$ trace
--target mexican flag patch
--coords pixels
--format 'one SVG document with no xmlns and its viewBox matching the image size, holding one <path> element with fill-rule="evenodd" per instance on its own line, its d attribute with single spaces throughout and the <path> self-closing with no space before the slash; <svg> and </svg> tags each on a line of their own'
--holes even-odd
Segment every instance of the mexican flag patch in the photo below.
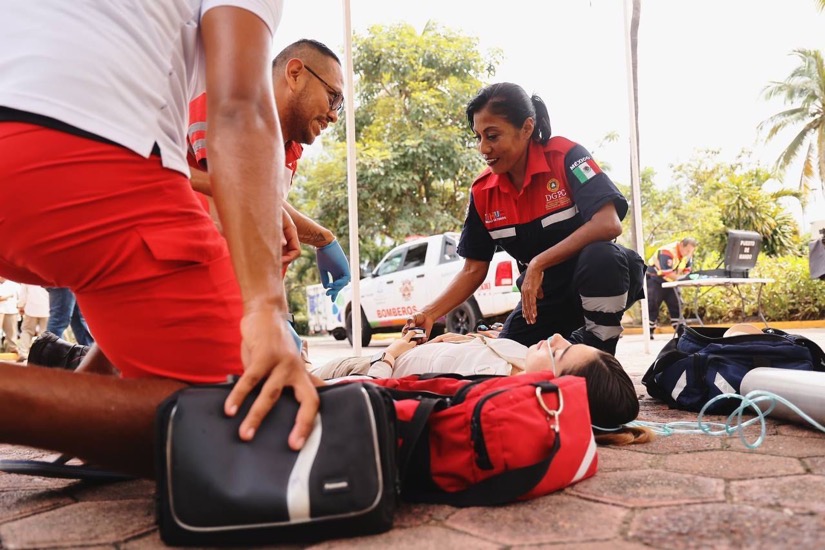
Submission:
<svg viewBox="0 0 825 550">
<path fill-rule="evenodd" d="M 582 185 L 590 179 L 601 172 L 601 171 L 596 162 L 592 158 L 588 158 L 571 170 Z"/>
</svg>

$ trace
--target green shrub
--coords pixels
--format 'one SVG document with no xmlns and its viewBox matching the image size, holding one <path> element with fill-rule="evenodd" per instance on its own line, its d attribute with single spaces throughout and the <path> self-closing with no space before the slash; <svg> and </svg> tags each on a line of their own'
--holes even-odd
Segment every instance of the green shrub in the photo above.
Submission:
<svg viewBox="0 0 825 550">
<path fill-rule="evenodd" d="M 807 258 L 790 256 L 774 257 L 763 256 L 759 259 L 755 268 L 751 273 L 750 277 L 771 278 L 776 281 L 763 286 L 761 300 L 763 314 L 768 321 L 818 320 L 825 318 L 825 281 L 811 279 Z M 697 308 L 701 319 L 706 323 L 737 323 L 743 318 L 742 303 L 736 289 L 727 287 L 682 288 L 682 295 L 685 306 L 685 317 L 692 317 Z M 757 316 L 757 298 L 760 285 L 740 285 L 739 289 L 745 298 L 746 316 Z"/>
<path fill-rule="evenodd" d="M 305 314 L 296 314 L 294 320 L 295 329 L 298 335 L 305 336 L 309 334 L 309 328 L 308 319 Z"/>
</svg>

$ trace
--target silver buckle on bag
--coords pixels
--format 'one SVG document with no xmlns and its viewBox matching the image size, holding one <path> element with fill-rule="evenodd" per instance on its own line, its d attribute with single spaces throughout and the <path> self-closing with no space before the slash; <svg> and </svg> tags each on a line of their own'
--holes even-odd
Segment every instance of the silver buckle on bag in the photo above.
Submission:
<svg viewBox="0 0 825 550">
<path fill-rule="evenodd" d="M 536 395 L 538 403 L 548 416 L 548 422 L 551 420 L 555 420 L 553 428 L 557 434 L 559 431 L 559 417 L 564 407 L 562 392 L 561 393 L 560 388 L 557 392 L 559 400 L 559 407 L 555 411 L 548 408 L 542 397 L 542 387 L 536 387 Z"/>
</svg>

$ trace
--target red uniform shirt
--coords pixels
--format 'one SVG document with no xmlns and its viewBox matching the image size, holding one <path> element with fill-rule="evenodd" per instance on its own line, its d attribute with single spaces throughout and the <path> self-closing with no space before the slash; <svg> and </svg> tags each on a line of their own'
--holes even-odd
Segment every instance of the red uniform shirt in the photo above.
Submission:
<svg viewBox="0 0 825 550">
<path fill-rule="evenodd" d="M 190 165 L 206 171 L 207 163 L 206 133 L 207 129 L 207 100 L 205 92 L 189 103 L 189 124 L 188 133 L 189 151 L 188 158 Z M 291 140 L 285 143 L 285 166 L 292 171 L 293 176 L 297 172 L 298 162 L 302 155 L 303 147 L 300 143 Z"/>
<path fill-rule="evenodd" d="M 559 136 L 551 138 L 545 145 L 535 142 L 530 142 L 525 175 L 525 183 L 521 191 L 517 191 L 507 174 L 495 175 L 487 167 L 473 184 L 470 203 L 458 250 L 462 257 L 490 262 L 498 244 L 520 263 L 523 270 L 532 258 L 563 240 L 591 218 L 607 201 L 613 201 L 620 219 L 625 216 L 628 206 L 627 201 L 606 174 L 602 172 L 587 150 L 578 144 Z M 572 260 L 547 269 L 546 275 L 566 269 Z M 545 287 L 552 281 L 545 277 Z"/>
</svg>

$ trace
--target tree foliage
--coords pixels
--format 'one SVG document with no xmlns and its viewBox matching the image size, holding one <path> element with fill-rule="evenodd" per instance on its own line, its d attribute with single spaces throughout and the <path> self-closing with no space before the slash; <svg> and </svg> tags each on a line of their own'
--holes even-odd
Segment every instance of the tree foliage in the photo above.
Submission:
<svg viewBox="0 0 825 550">
<path fill-rule="evenodd" d="M 429 23 L 420 33 L 408 24 L 370 27 L 365 35 L 356 35 L 353 40 L 353 65 L 356 77 L 355 119 L 360 247 L 362 260 L 377 261 L 386 250 L 411 235 L 431 234 L 448 230 L 460 230 L 468 202 L 470 185 L 483 166 L 474 144 L 464 112 L 467 103 L 493 74 L 500 57 L 498 50 L 482 54 L 475 38 Z M 303 161 L 289 200 L 299 209 L 333 231 L 347 248 L 349 219 L 347 189 L 345 125 L 343 118 L 324 137 L 324 151 L 315 158 Z M 301 285 L 313 282 L 311 270 L 304 269 L 309 280 L 298 281 Z M 301 271 L 300 263 L 314 259 L 307 255 L 293 270 Z"/>
<path fill-rule="evenodd" d="M 804 154 L 802 173 L 800 177 L 800 189 L 804 202 L 814 189 L 825 193 L 825 125 L 825 63 L 821 52 L 817 50 L 798 49 L 793 52 L 800 62 L 783 82 L 771 82 L 764 90 L 765 99 L 781 98 L 789 108 L 772 116 L 760 124 L 759 129 L 766 132 L 766 140 L 774 139 L 784 130 L 794 128 L 797 132 L 776 162 L 778 172 L 782 173 L 800 153 Z"/>
<path fill-rule="evenodd" d="M 411 25 L 399 24 L 390 26 L 372 26 L 366 35 L 354 37 L 354 67 L 357 78 L 357 107 L 355 115 L 357 155 L 359 228 L 364 255 L 376 260 L 389 244 L 395 244 L 408 236 L 461 228 L 470 184 L 482 166 L 480 158 L 471 145 L 471 137 L 464 113 L 467 102 L 482 87 L 482 80 L 492 76 L 499 54 L 494 52 L 485 57 L 478 50 L 478 40 L 430 23 L 418 34 Z M 313 215 L 340 236 L 347 234 L 348 224 L 343 122 L 339 124 L 332 136 L 336 142 L 328 145 L 320 158 L 306 166 L 302 180 L 303 196 L 314 208 Z"/>
<path fill-rule="evenodd" d="M 799 198 L 800 192 L 791 190 L 766 191 L 767 184 L 771 177 L 770 172 L 752 163 L 748 154 L 744 152 L 732 162 L 721 162 L 718 150 L 701 150 L 686 162 L 673 167 L 674 179 L 669 185 L 662 186 L 655 181 L 657 175 L 649 168 L 642 171 L 641 186 L 641 199 L 646 259 L 661 245 L 688 236 L 696 237 L 700 244 L 696 254 L 697 263 L 704 268 L 713 268 L 723 254 L 728 229 L 757 231 L 763 238 L 763 251 L 767 256 L 799 255 L 801 247 L 797 224 L 780 202 L 780 198 L 788 196 Z M 623 191 L 629 197 L 629 188 Z"/>
</svg>

